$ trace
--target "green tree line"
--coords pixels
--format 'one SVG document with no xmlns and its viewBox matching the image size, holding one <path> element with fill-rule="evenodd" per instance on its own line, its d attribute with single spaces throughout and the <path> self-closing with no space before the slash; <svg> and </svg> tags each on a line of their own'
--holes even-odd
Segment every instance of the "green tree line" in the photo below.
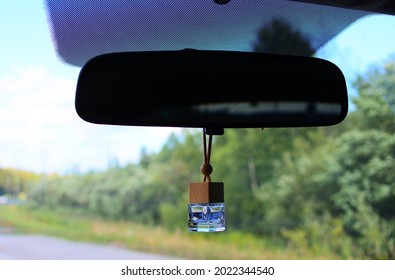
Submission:
<svg viewBox="0 0 395 280">
<path fill-rule="evenodd" d="M 24 171 L 13 168 L 0 168 L 0 196 L 7 195 L 11 197 L 16 197 L 19 195 L 26 193 L 28 186 L 32 184 L 32 182 L 39 180 L 40 176 L 32 172 Z"/>
</svg>

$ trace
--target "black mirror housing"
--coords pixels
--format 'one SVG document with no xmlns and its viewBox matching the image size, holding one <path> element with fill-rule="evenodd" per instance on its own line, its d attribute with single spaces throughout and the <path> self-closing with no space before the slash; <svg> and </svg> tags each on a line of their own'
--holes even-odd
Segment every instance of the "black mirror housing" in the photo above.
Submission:
<svg viewBox="0 0 395 280">
<path fill-rule="evenodd" d="M 88 61 L 81 70 L 77 83 L 75 104 L 77 113 L 84 120 L 92 123 L 115 125 L 184 127 L 252 128 L 257 127 L 298 127 L 325 126 L 338 124 L 346 117 L 348 109 L 348 101 L 346 83 L 341 70 L 331 62 L 319 58 L 247 52 L 182 50 L 178 51 L 127 52 L 106 54 L 95 57 Z"/>
</svg>

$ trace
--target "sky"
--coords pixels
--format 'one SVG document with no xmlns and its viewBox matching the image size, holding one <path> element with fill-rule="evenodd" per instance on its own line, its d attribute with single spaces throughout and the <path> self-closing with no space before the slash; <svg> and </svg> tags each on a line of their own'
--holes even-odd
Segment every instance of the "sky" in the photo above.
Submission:
<svg viewBox="0 0 395 280">
<path fill-rule="evenodd" d="M 105 169 L 111 161 L 117 160 L 121 165 L 138 162 L 140 153 L 143 147 L 149 152 L 158 152 L 171 133 L 181 133 L 181 128 L 157 128 L 112 126 L 91 124 L 81 120 L 75 112 L 74 103 L 75 88 L 80 68 L 63 63 L 56 53 L 49 29 L 43 1 L 24 1 L 22 6 L 19 1 L 6 0 L 0 2 L 0 33 L 1 37 L 0 54 L 0 168 L 16 168 L 41 173 L 62 173 Z M 372 18 L 364 19 L 352 25 L 348 30 L 336 37 L 334 41 L 324 48 L 318 51 L 318 55 L 327 58 L 339 66 L 345 74 L 347 79 L 351 80 L 358 74 L 362 74 L 372 65 L 383 62 L 395 52 L 395 37 L 376 32 L 377 24 L 394 31 L 395 20 L 388 16 L 381 16 L 379 20 Z"/>
</svg>

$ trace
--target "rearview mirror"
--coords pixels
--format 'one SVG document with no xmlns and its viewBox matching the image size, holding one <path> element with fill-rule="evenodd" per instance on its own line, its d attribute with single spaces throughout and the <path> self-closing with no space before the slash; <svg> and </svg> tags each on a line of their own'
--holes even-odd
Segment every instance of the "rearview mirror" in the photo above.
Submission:
<svg viewBox="0 0 395 280">
<path fill-rule="evenodd" d="M 339 68 L 331 62 L 317 58 L 246 52 L 181 50 L 183 51 L 125 52 L 100 55 L 89 60 L 81 70 L 77 83 L 75 104 L 78 115 L 84 120 L 92 123 L 118 125 L 145 126 L 238 128 L 269 127 L 301 127 L 334 125 L 340 122 L 346 117 L 348 109 L 347 89 L 344 77 Z"/>
</svg>

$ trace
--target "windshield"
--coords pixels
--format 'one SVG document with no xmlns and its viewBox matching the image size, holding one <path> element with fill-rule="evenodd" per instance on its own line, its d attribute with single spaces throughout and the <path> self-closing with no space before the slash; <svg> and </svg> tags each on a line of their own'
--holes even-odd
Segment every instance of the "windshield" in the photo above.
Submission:
<svg viewBox="0 0 395 280">
<path fill-rule="evenodd" d="M 232 1 L 225 6 L 208 1 L 54 1 L 43 1 L 28 1 L 22 5 L 14 1 L 3 1 L 0 5 L 2 43 L 0 47 L 0 147 L 0 227 L 11 235 L 17 231 L 27 234 L 36 233 L 89 242 L 116 244 L 126 248 L 182 259 L 395 259 L 395 253 L 395 115 L 395 53 L 395 16 L 288 1 Z M 163 127 L 136 127 L 97 125 L 85 122 L 78 117 L 74 108 L 75 88 L 81 67 L 91 58 L 102 53 L 125 51 L 178 50 L 185 48 L 262 52 L 310 56 L 331 61 L 341 69 L 346 79 L 350 104 L 347 119 L 337 126 L 310 128 L 230 129 L 220 136 L 214 136 L 212 149 L 213 181 L 224 182 L 227 227 L 223 235 L 192 235 L 187 231 L 188 183 L 201 181 L 202 147 L 202 129 Z M 36 254 L 28 254 L 23 258 L 34 259 Z"/>
</svg>

